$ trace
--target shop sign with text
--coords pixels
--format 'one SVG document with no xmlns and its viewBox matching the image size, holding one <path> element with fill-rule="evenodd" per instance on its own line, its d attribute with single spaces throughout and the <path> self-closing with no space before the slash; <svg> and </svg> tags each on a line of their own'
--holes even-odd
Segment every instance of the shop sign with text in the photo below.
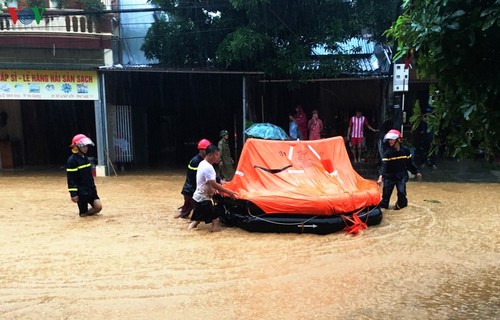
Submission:
<svg viewBox="0 0 500 320">
<path fill-rule="evenodd" d="M 43 70 L 0 70 L 0 100 L 98 100 L 99 96 L 97 71 L 65 71 Z"/>
</svg>

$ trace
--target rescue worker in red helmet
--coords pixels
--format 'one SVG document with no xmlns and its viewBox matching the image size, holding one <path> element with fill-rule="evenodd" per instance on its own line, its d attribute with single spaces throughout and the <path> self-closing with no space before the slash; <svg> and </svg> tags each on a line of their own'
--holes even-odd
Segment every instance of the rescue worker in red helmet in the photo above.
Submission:
<svg viewBox="0 0 500 320">
<path fill-rule="evenodd" d="M 181 192 L 184 198 L 184 204 L 179 208 L 179 212 L 176 214 L 175 218 L 188 218 L 190 214 L 194 207 L 195 202 L 192 198 L 193 194 L 196 189 L 196 176 L 199 163 L 205 158 L 205 151 L 208 146 L 212 143 L 206 139 L 201 139 L 198 143 L 197 148 L 199 153 L 191 159 L 187 167 L 186 179 Z"/>
<path fill-rule="evenodd" d="M 377 182 L 379 186 L 383 183 L 383 191 L 380 206 L 382 208 L 388 209 L 389 207 L 390 198 L 395 186 L 397 190 L 397 201 L 394 207 L 394 209 L 398 210 L 406 207 L 408 203 L 406 189 L 406 183 L 409 178 L 408 171 L 413 172 L 419 181 L 423 178 L 414 163 L 411 152 L 408 148 L 400 144 L 402 137 L 401 133 L 397 130 L 391 128 L 384 137 L 384 142 L 388 141 L 389 146 L 384 152 L 382 158 L 382 163 L 379 177 Z"/>
<path fill-rule="evenodd" d="M 72 155 L 70 155 L 67 161 L 66 166 L 68 189 L 72 201 L 78 204 L 80 218 L 81 217 L 91 216 L 99 213 L 102 209 L 102 205 L 95 186 L 90 160 L 87 156 L 88 148 L 90 146 L 94 146 L 92 140 L 83 134 L 78 134 L 73 137 L 70 147 L 72 151 Z M 91 209 L 87 208 L 90 203 Z"/>
</svg>

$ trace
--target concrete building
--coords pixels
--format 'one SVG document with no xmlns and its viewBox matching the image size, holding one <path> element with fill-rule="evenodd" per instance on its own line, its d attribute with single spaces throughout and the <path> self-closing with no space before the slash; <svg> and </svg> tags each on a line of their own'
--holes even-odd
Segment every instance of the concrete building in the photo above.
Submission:
<svg viewBox="0 0 500 320">
<path fill-rule="evenodd" d="M 80 132 L 88 134 L 97 140 L 102 139 L 102 132 L 96 128 L 96 119 L 100 117 L 101 109 L 97 67 L 113 64 L 112 38 L 112 14 L 87 15 L 79 1 L 72 2 L 64 9 L 56 8 L 57 4 L 51 0 L 44 3 L 45 9 L 30 6 L 26 0 L 8 1 L 7 7 L 3 7 L 0 16 L 0 111 L 8 116 L 4 126 L 0 152 L 2 161 L 1 169 L 62 164 L 68 152 L 63 148 L 75 133 Z"/>
</svg>

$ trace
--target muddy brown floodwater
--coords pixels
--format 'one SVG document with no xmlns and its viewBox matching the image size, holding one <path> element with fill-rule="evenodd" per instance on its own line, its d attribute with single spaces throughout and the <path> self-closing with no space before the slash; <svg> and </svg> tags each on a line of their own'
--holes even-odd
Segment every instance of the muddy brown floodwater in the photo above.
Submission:
<svg viewBox="0 0 500 320">
<path fill-rule="evenodd" d="M 104 208 L 100 217 L 78 218 L 76 204 L 71 202 L 67 192 L 64 172 L 47 174 L 0 174 L 0 319 L 301 319 L 500 319 L 500 208 L 499 204 L 500 184 L 408 182 L 409 207 L 399 211 L 385 211 L 382 223 L 354 236 L 338 233 L 322 236 L 315 235 L 250 233 L 236 228 L 225 228 L 220 233 L 211 233 L 207 224 L 196 230 L 188 230 L 186 220 L 172 218 L 181 202 L 180 192 L 184 177 L 182 171 L 95 178 Z"/>
</svg>

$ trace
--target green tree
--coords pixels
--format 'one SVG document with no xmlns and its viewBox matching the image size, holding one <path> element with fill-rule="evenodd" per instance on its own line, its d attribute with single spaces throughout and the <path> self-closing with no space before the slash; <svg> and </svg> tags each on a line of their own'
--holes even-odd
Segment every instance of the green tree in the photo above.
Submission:
<svg viewBox="0 0 500 320">
<path fill-rule="evenodd" d="M 500 0 L 405 0 L 403 4 L 404 12 L 386 33 L 389 38 L 397 41 L 397 52 L 395 60 L 405 57 L 410 52 L 414 52 L 416 69 L 420 75 L 437 80 L 432 90 L 434 112 L 429 119 L 429 126 L 435 132 L 434 150 L 443 149 L 446 156 L 465 158 L 473 157 L 479 151 L 485 154 L 486 158 L 491 160 L 500 152 L 500 115 L 499 100 L 500 78 L 500 64 L 498 60 L 500 53 Z"/>
<path fill-rule="evenodd" d="M 100 1 L 102 0 L 80 0 L 76 1 L 70 0 L 56 0 L 57 6 L 57 8 L 71 9 L 80 4 L 81 6 L 85 11 L 94 12 L 104 11 L 107 7 Z M 30 0 L 33 1 L 44 1 L 42 0 Z"/>
<path fill-rule="evenodd" d="M 213 67 L 228 70 L 239 70 L 262 71 L 273 77 L 289 77 L 294 78 L 314 76 L 302 71 L 310 59 L 312 51 L 319 43 L 329 48 L 336 48 L 337 42 L 356 36 L 371 34 L 374 39 L 383 39 L 383 33 L 397 17 L 400 0 L 328 0 L 151 0 L 166 13 L 162 18 L 155 22 L 148 32 L 142 47 L 146 57 L 150 59 L 158 59 L 162 65 L 173 67 Z M 328 64 L 324 61 L 320 72 L 316 72 L 315 76 L 336 76 L 341 70 L 355 69 L 341 58 Z"/>
</svg>

